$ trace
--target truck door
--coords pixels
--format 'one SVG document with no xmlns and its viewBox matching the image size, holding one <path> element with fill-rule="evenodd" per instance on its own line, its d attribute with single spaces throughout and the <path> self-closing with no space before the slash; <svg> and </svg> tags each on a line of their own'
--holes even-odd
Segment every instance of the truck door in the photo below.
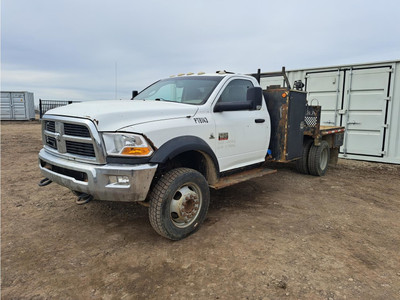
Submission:
<svg viewBox="0 0 400 300">
<path fill-rule="evenodd" d="M 265 103 L 263 102 L 262 108 L 257 110 L 247 110 L 214 112 L 213 116 L 216 128 L 216 151 L 220 166 L 220 171 L 225 171 L 264 161 L 267 152 L 270 135 L 270 122 Z M 243 79 L 231 79 L 225 86 L 217 97 L 217 101 L 226 102 L 246 102 L 247 89 L 253 87 L 253 83 L 249 80 Z"/>
</svg>

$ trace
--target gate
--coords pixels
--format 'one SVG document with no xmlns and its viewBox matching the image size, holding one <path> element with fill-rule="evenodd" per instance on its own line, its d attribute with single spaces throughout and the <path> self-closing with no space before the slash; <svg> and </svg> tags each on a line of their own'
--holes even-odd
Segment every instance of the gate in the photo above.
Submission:
<svg viewBox="0 0 400 300">
<path fill-rule="evenodd" d="M 65 106 L 69 104 L 75 103 L 81 101 L 75 101 L 57 100 L 45 100 L 39 99 L 39 109 L 40 119 L 42 118 L 43 114 L 44 114 L 49 110 L 58 107 Z"/>
</svg>

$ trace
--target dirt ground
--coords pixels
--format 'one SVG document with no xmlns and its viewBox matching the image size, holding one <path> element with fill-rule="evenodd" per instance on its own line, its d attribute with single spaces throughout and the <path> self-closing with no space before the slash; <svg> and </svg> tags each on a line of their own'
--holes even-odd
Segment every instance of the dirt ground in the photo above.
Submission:
<svg viewBox="0 0 400 300">
<path fill-rule="evenodd" d="M 37 155 L 41 145 L 40 124 L 35 122 L 1 122 L 1 299 L 400 299 L 400 165 L 393 165 L 342 160 L 322 178 L 297 174 L 290 165 L 279 167 L 277 173 L 211 193 L 211 204 L 207 219 L 198 232 L 183 241 L 172 242 L 156 234 L 150 226 L 146 208 L 137 204 L 94 201 L 82 206 L 76 205 L 74 195 L 66 189 L 55 184 L 40 188 L 37 184 L 41 178 L 37 163 Z"/>
</svg>

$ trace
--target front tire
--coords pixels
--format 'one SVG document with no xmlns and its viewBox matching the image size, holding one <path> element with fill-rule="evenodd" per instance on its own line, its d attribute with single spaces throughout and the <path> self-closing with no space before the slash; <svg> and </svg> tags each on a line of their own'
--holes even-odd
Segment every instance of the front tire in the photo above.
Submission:
<svg viewBox="0 0 400 300">
<path fill-rule="evenodd" d="M 193 169 L 183 168 L 178 168 L 170 171 L 163 176 L 155 185 L 150 194 L 149 220 L 152 226 L 160 235 L 172 240 L 179 240 L 184 238 L 198 230 L 205 218 L 207 213 L 210 199 L 208 183 L 202 174 Z"/>
</svg>

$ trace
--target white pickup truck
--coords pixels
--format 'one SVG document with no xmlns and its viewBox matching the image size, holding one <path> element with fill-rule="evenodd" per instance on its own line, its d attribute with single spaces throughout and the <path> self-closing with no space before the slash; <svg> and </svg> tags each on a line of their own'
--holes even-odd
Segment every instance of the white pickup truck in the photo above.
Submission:
<svg viewBox="0 0 400 300">
<path fill-rule="evenodd" d="M 56 108 L 46 113 L 42 119 L 42 133 L 44 146 L 39 153 L 39 167 L 46 178 L 40 182 L 41 186 L 55 182 L 70 189 L 78 198 L 77 203 L 83 203 L 90 200 L 137 201 L 149 207 L 150 223 L 160 235 L 173 240 L 179 240 L 196 231 L 206 216 L 210 199 L 209 187 L 217 189 L 275 171 L 265 168 L 265 161 L 285 162 L 295 160 L 299 171 L 315 175 L 324 175 L 329 162 L 335 163 L 339 148 L 343 141 L 343 128 L 319 128 L 319 106 L 310 112 L 306 102 L 306 93 L 274 86 L 264 91 L 259 85 L 260 73 L 253 76 L 229 73 L 224 71 L 211 74 L 187 74 L 160 80 L 138 93 L 134 91 L 132 100 L 104 101 L 89 101 Z"/>
</svg>

